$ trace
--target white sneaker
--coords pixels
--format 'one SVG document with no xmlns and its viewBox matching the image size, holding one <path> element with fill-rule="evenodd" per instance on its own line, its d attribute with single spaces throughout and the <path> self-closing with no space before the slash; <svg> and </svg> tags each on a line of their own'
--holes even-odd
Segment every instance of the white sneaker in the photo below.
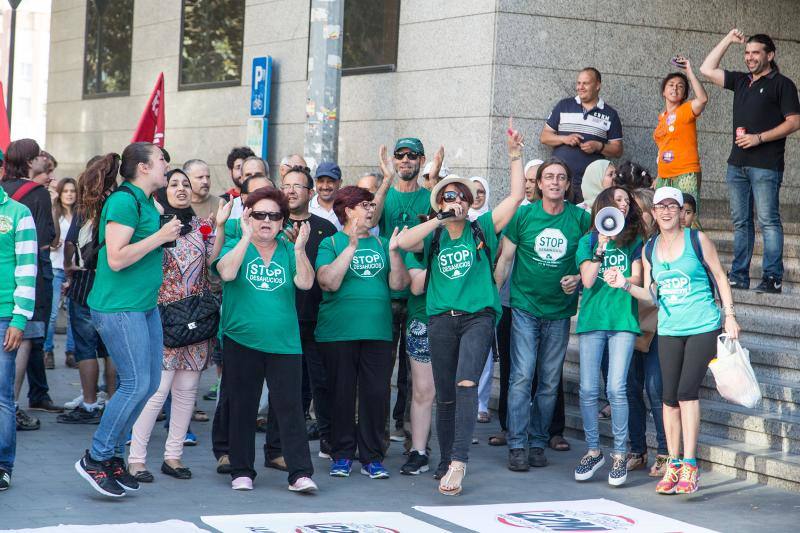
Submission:
<svg viewBox="0 0 800 533">
<path fill-rule="evenodd" d="M 107 402 L 108 398 L 108 394 L 104 391 L 100 391 L 97 395 L 97 403 L 101 406 L 102 406 Z"/>
<path fill-rule="evenodd" d="M 312 479 L 308 477 L 301 477 L 296 480 L 293 484 L 289 485 L 288 490 L 295 492 L 300 492 L 304 493 L 317 491 L 318 487 Z"/>
<path fill-rule="evenodd" d="M 65 403 L 64 406 L 66 410 L 74 410 L 77 406 L 82 404 L 83 402 L 83 396 L 82 394 L 70 401 Z"/>
</svg>

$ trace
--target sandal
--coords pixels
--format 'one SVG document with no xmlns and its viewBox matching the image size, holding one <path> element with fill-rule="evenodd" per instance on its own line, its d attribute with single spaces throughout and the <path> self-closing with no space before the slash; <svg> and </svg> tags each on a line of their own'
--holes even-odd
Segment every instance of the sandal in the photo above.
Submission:
<svg viewBox="0 0 800 533">
<path fill-rule="evenodd" d="M 465 476 L 466 464 L 461 463 L 455 465 L 451 463 L 446 474 L 441 480 L 439 486 L 439 492 L 444 495 L 454 496 L 459 494 L 463 491 L 462 483 Z M 456 481 L 454 484 L 454 476 L 459 476 Z M 453 488 L 446 489 L 448 486 Z"/>
<path fill-rule="evenodd" d="M 482 411 L 478 413 L 477 420 L 478 423 L 487 423 L 491 422 L 491 417 L 489 413 L 485 411 Z"/>
<path fill-rule="evenodd" d="M 611 418 L 612 413 L 610 405 L 611 404 L 607 404 L 606 406 L 601 409 L 598 413 L 598 418 L 602 420 L 609 419 Z"/>
<path fill-rule="evenodd" d="M 568 451 L 572 448 L 567 440 L 561 435 L 555 435 L 550 438 L 549 443 L 549 447 L 556 451 Z"/>
<path fill-rule="evenodd" d="M 666 470 L 666 466 L 669 461 L 669 456 L 667 455 L 657 454 L 655 461 L 650 470 L 648 475 L 651 477 L 662 477 Z"/>
<path fill-rule="evenodd" d="M 495 435 L 489 437 L 488 444 L 492 446 L 507 446 L 507 441 L 505 432 L 502 432 Z"/>
<path fill-rule="evenodd" d="M 627 454 L 627 458 L 626 469 L 629 471 L 645 468 L 647 465 L 647 453 L 634 453 L 632 452 Z"/>
<path fill-rule="evenodd" d="M 209 417 L 207 413 L 201 410 L 197 409 L 198 410 L 195 410 L 192 416 L 192 421 L 201 422 L 207 422 L 209 421 Z"/>
</svg>

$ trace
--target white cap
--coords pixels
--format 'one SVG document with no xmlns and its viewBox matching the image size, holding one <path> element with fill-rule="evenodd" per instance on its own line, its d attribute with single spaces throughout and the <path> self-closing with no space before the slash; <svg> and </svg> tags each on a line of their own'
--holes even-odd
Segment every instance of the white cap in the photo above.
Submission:
<svg viewBox="0 0 800 533">
<path fill-rule="evenodd" d="M 679 206 L 683 207 L 684 202 L 683 197 L 683 193 L 679 189 L 672 187 L 667 186 L 656 189 L 653 200 L 653 205 L 658 204 L 665 200 L 669 199 L 673 199 L 677 202 Z"/>
<path fill-rule="evenodd" d="M 544 161 L 540 159 L 532 159 L 525 164 L 524 169 L 524 174 L 527 174 L 528 171 L 531 167 L 540 165 L 544 163 Z"/>
<path fill-rule="evenodd" d="M 443 178 L 447 177 L 450 173 L 449 169 L 446 165 L 442 164 L 439 171 L 439 178 Z M 421 174 L 422 176 L 429 175 L 432 167 L 432 162 L 428 161 L 425 165 Z"/>
</svg>

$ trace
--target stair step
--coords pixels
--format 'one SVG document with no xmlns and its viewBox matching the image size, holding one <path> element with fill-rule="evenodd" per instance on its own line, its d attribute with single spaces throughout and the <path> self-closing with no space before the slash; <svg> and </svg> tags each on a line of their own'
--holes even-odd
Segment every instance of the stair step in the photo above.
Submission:
<svg viewBox="0 0 800 533">
<path fill-rule="evenodd" d="M 800 258 L 794 257 L 784 257 L 783 261 L 784 265 L 784 272 L 783 279 L 795 283 L 800 282 Z M 761 279 L 763 274 L 761 262 L 761 257 L 754 257 L 751 263 L 750 274 L 752 278 Z M 720 251 L 719 253 L 720 261 L 727 271 L 732 263 L 733 257 L 732 253 Z M 756 286 L 751 284 L 751 288 Z"/>
<path fill-rule="evenodd" d="M 704 231 L 722 231 L 733 232 L 733 225 L 730 218 L 711 216 L 703 216 L 701 213 L 700 221 Z M 789 216 L 782 214 L 782 223 L 785 237 L 800 235 L 800 223 L 796 222 Z M 759 236 L 761 234 L 756 220 L 756 235 Z"/>
<path fill-rule="evenodd" d="M 784 291 L 780 294 L 775 294 L 757 293 L 752 290 L 732 290 L 734 301 L 737 305 L 737 313 L 738 311 L 738 304 L 743 304 L 757 306 L 761 313 L 770 314 L 777 310 L 787 310 L 800 311 L 800 300 L 797 293 L 791 293 L 784 286 Z M 756 287 L 760 280 L 751 280 L 751 287 Z"/>
<path fill-rule="evenodd" d="M 704 223 L 704 232 L 716 245 L 719 252 L 731 254 L 733 253 L 734 236 L 730 228 L 719 230 L 707 229 Z M 796 235 L 784 234 L 784 257 L 789 257 L 796 258 L 800 257 L 800 236 Z M 763 252 L 763 240 L 760 233 L 757 233 L 754 248 L 754 257 L 758 256 L 759 260 Z"/>
</svg>

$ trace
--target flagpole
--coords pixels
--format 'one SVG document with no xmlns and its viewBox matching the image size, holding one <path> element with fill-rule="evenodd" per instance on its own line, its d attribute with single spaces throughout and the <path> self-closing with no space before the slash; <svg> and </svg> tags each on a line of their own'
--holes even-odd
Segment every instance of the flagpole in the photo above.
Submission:
<svg viewBox="0 0 800 533">
<path fill-rule="evenodd" d="M 7 102 L 6 109 L 9 126 L 11 125 L 12 117 L 13 89 L 14 63 L 15 52 L 16 22 L 16 12 L 21 0 L 8 0 L 11 7 L 10 33 L 9 52 L 9 60 L 7 86 Z"/>
</svg>

